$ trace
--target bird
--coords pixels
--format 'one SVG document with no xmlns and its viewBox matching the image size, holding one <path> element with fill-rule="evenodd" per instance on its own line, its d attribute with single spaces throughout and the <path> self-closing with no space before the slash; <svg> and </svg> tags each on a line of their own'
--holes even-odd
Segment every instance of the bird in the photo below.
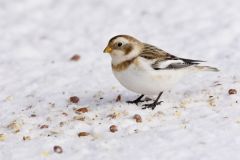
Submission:
<svg viewBox="0 0 240 160">
<path fill-rule="evenodd" d="M 163 50 L 155 46 L 141 41 L 137 39 L 132 36 L 123 34 L 112 37 L 109 41 L 103 52 L 108 53 L 111 57 L 111 63 L 112 71 L 116 79 L 127 89 L 140 95 L 138 98 L 132 101 L 127 101 L 128 103 L 132 103 L 137 105 L 141 102 L 145 102 L 142 100 L 145 95 L 152 96 L 157 95 L 157 97 L 152 103 L 144 104 L 142 109 L 150 108 L 150 109 L 154 110 L 156 106 L 164 102 L 159 100 L 164 91 L 166 91 L 170 89 L 182 79 L 188 75 L 194 73 L 198 73 L 202 71 L 209 71 L 218 72 L 219 69 L 209 66 L 199 65 L 206 61 L 182 58 L 178 57 Z"/>
</svg>

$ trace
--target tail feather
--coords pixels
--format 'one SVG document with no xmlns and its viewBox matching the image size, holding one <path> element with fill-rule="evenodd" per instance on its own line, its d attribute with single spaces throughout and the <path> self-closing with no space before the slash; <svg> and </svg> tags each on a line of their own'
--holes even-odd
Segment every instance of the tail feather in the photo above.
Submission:
<svg viewBox="0 0 240 160">
<path fill-rule="evenodd" d="M 214 67 L 208 66 L 195 66 L 195 68 L 201 71 L 209 71 L 216 72 L 220 71 L 220 70 Z"/>
</svg>

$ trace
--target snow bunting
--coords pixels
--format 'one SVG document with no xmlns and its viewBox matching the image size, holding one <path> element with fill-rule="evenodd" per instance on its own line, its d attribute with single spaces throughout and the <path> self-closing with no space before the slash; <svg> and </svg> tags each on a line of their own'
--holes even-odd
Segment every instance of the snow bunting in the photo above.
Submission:
<svg viewBox="0 0 240 160">
<path fill-rule="evenodd" d="M 131 36 L 127 35 L 117 35 L 109 40 L 107 47 L 104 49 L 104 53 L 109 53 L 112 59 L 112 69 L 113 73 L 118 80 L 123 86 L 132 91 L 141 94 L 136 100 L 131 101 L 127 101 L 130 103 L 135 103 L 136 105 L 140 102 L 144 102 L 141 99 L 146 95 L 158 95 L 155 101 L 149 104 L 145 104 L 143 109 L 149 108 L 154 109 L 157 105 L 162 103 L 158 101 L 163 92 L 173 87 L 179 80 L 187 75 L 195 72 L 204 71 L 213 71 L 215 72 L 219 70 L 213 67 L 207 66 L 200 66 L 199 64 L 205 61 L 181 58 L 173 55 L 152 45 L 142 42 Z"/>
</svg>

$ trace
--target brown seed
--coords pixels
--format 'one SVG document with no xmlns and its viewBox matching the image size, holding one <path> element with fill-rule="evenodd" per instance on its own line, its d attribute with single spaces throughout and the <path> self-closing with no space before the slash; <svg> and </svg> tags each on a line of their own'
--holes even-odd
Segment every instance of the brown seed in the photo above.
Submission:
<svg viewBox="0 0 240 160">
<path fill-rule="evenodd" d="M 80 55 L 76 54 L 72 56 L 70 60 L 72 61 L 76 61 L 80 60 L 81 56 L 80 58 Z"/>
<path fill-rule="evenodd" d="M 50 127 L 47 125 L 42 125 L 41 124 L 40 129 L 44 129 Z"/>
<path fill-rule="evenodd" d="M 73 96 L 69 98 L 70 102 L 74 103 L 78 103 L 79 102 L 79 98 L 77 96 Z"/>
<path fill-rule="evenodd" d="M 73 119 L 75 120 L 84 121 L 85 119 L 85 117 L 81 115 L 77 115 L 79 116 L 74 116 Z"/>
<path fill-rule="evenodd" d="M 235 89 L 229 89 L 228 94 L 230 95 L 237 94 L 237 90 Z"/>
<path fill-rule="evenodd" d="M 86 132 L 79 132 L 78 135 L 78 137 L 87 136 L 91 134 L 87 132 Z"/>
<path fill-rule="evenodd" d="M 69 115 L 65 112 L 63 112 L 62 115 L 67 116 Z"/>
<path fill-rule="evenodd" d="M 108 115 L 107 117 L 110 117 L 112 119 L 116 119 L 117 118 L 117 114 L 115 112 L 113 113 Z"/>
<path fill-rule="evenodd" d="M 64 122 L 60 122 L 59 125 L 61 127 L 65 126 L 64 125 Z"/>
<path fill-rule="evenodd" d="M 75 113 L 79 114 L 83 113 L 88 112 L 88 108 L 84 107 L 82 108 L 78 108 L 80 109 L 75 110 Z"/>
<path fill-rule="evenodd" d="M 110 129 L 110 132 L 114 132 L 113 133 L 117 131 L 118 131 L 118 129 L 116 125 L 111 125 L 109 129 Z"/>
<path fill-rule="evenodd" d="M 31 114 L 30 117 L 36 117 L 36 114 Z"/>
<path fill-rule="evenodd" d="M 18 121 L 14 120 L 14 121 L 10 123 L 10 124 L 6 127 L 10 129 L 15 133 L 20 132 L 20 130 L 22 127 L 22 123 Z"/>
<path fill-rule="evenodd" d="M 140 115 L 139 114 L 135 114 L 133 117 L 133 119 L 135 119 L 137 123 L 141 123 L 142 121 L 142 119 Z"/>
<path fill-rule="evenodd" d="M 121 101 L 121 95 L 119 94 L 116 99 L 115 101 L 117 102 Z"/>
<path fill-rule="evenodd" d="M 63 151 L 63 150 L 61 146 L 56 145 L 56 146 L 53 147 L 54 152 L 58 153 L 62 153 Z"/>
<path fill-rule="evenodd" d="M 23 140 L 26 141 L 27 140 L 31 140 L 31 137 L 29 136 L 23 136 Z"/>
</svg>

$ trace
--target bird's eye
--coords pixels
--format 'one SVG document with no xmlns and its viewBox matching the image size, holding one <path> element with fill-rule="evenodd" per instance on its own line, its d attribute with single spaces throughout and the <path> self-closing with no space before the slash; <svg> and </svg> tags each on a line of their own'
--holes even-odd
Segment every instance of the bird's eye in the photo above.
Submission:
<svg viewBox="0 0 240 160">
<path fill-rule="evenodd" d="M 119 47 L 123 46 L 122 45 L 122 43 L 120 42 L 116 45 Z"/>
</svg>

